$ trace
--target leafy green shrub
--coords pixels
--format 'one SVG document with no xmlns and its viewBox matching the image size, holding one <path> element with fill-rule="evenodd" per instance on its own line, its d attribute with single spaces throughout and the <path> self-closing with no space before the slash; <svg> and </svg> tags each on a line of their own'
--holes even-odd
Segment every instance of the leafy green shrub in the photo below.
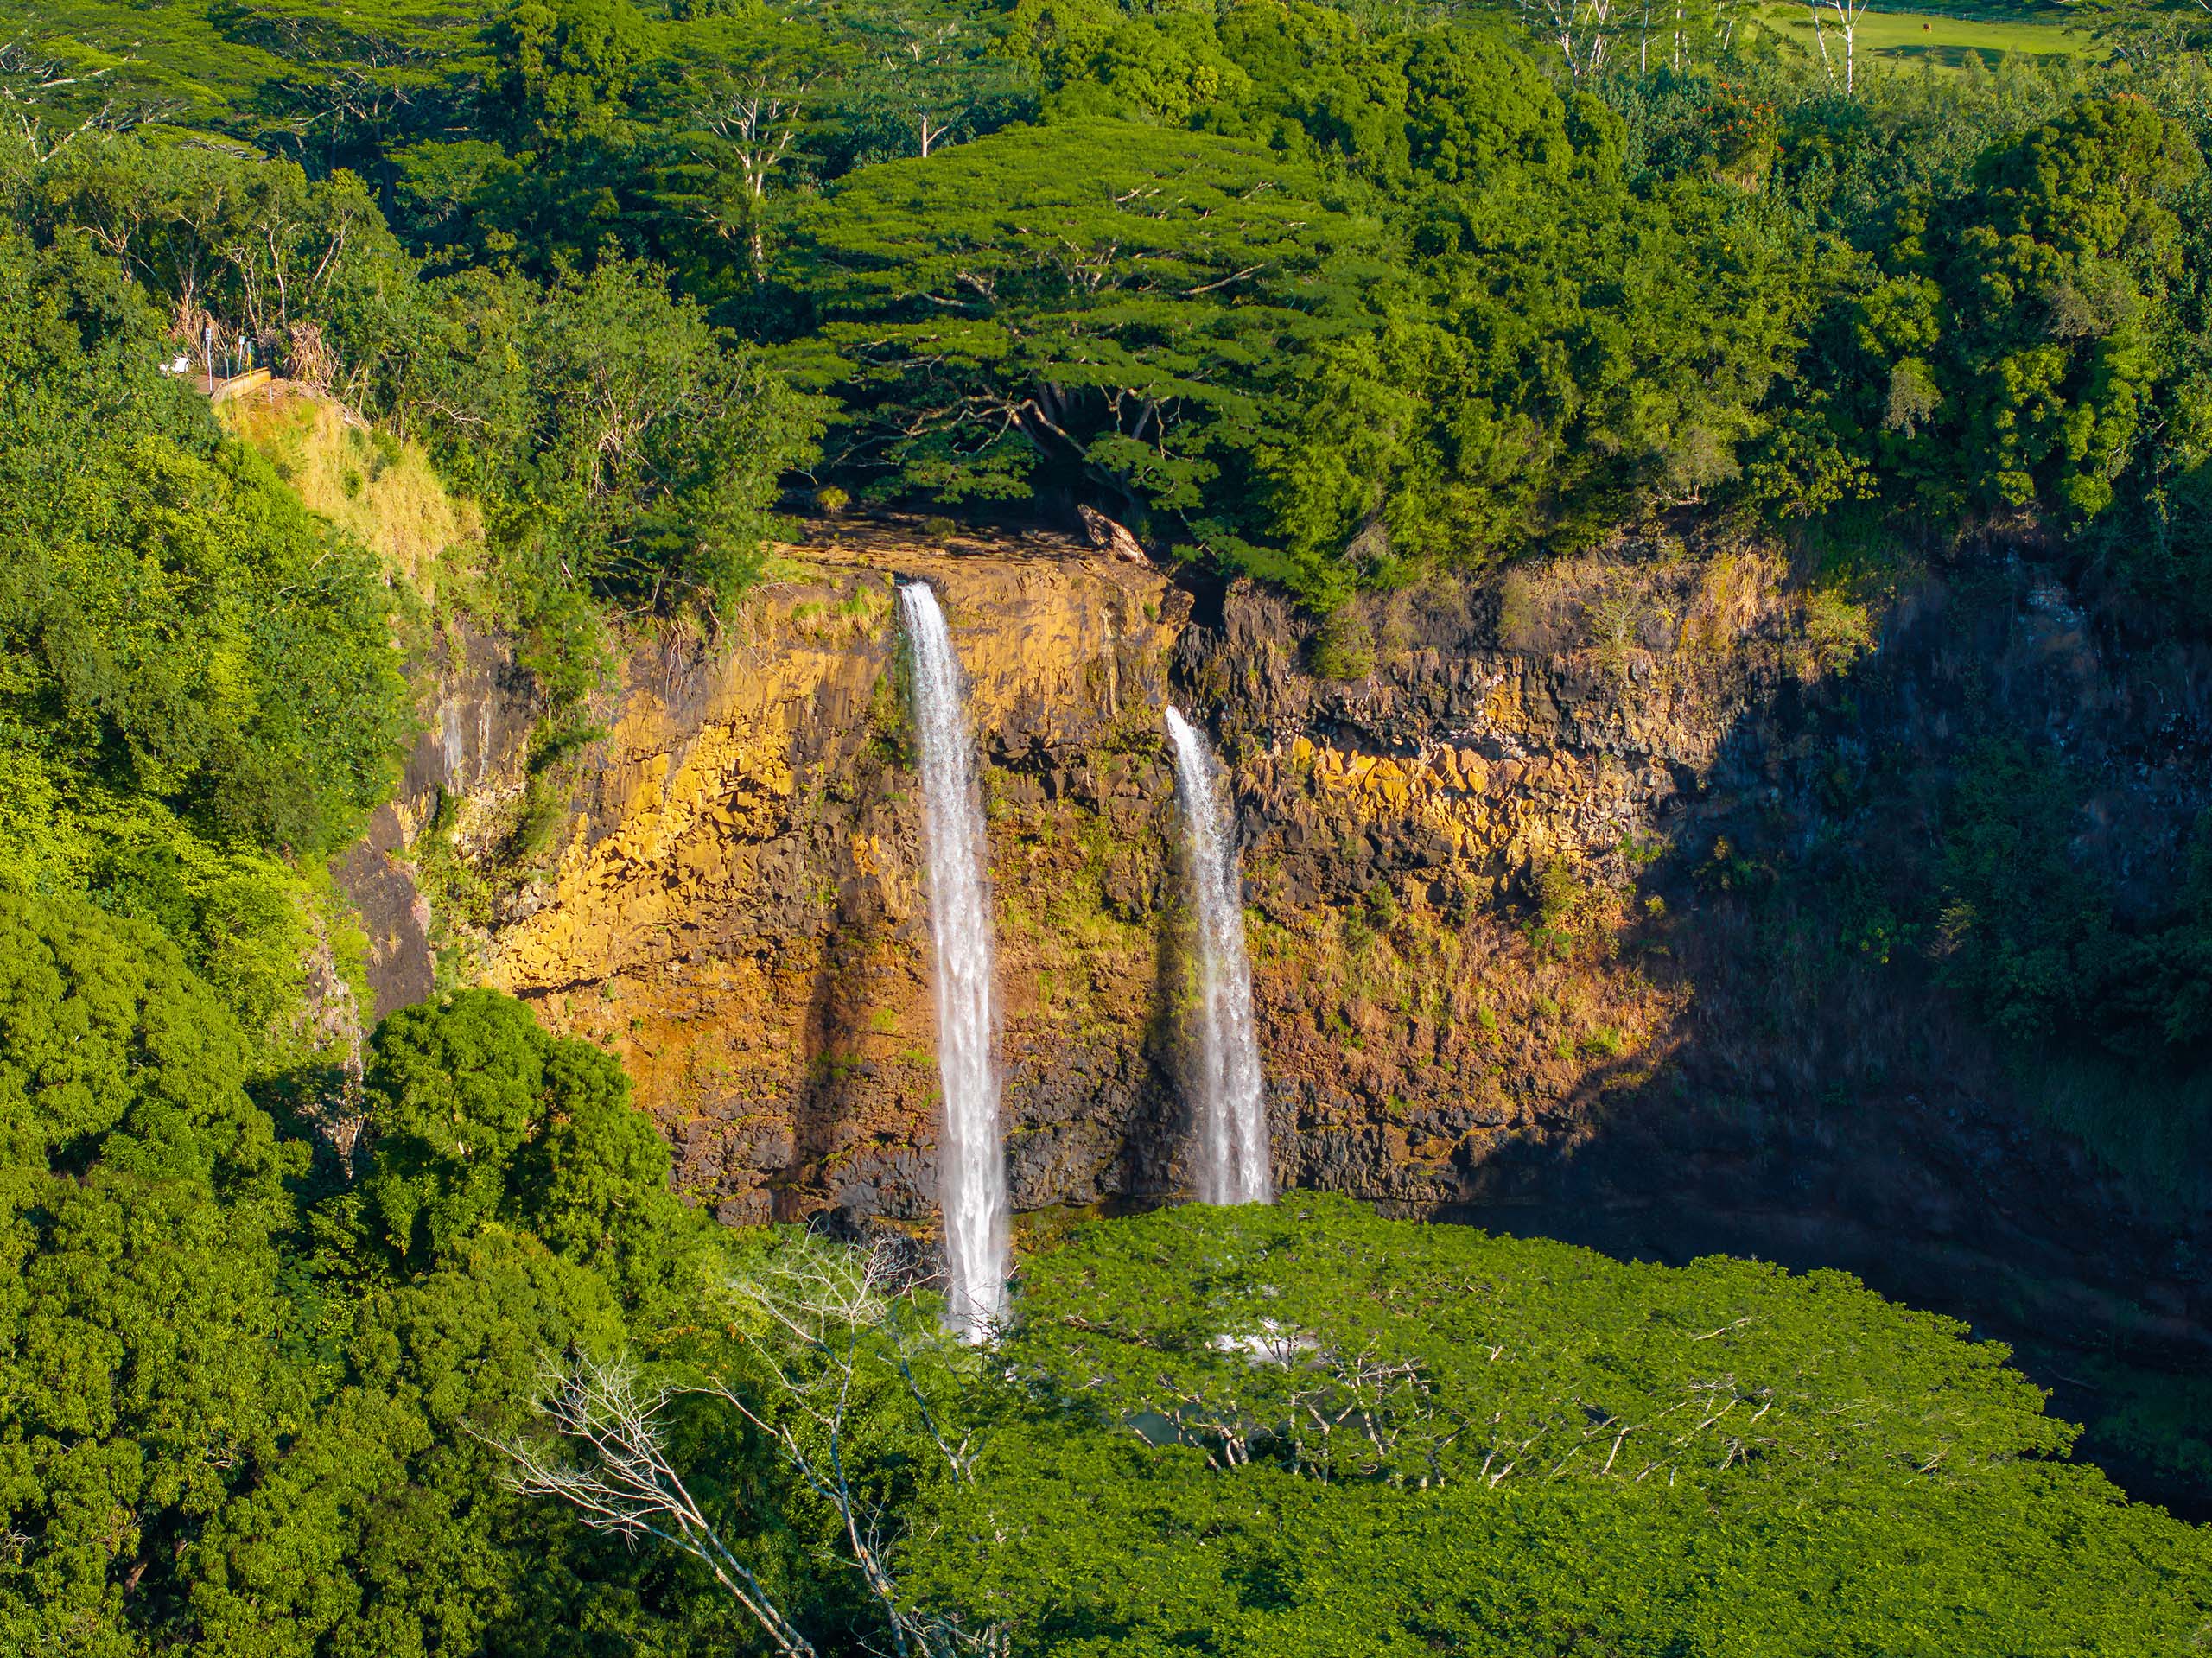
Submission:
<svg viewBox="0 0 2212 1658">
<path fill-rule="evenodd" d="M 1572 943 L 1577 920 L 1590 897 L 1589 890 L 1566 858 L 1555 856 L 1546 860 L 1535 873 L 1531 886 L 1534 911 L 1529 924 L 1530 935 L 1540 949 L 1556 954 L 1564 954 Z"/>
<path fill-rule="evenodd" d="M 1398 924 L 1402 912 L 1395 891 L 1388 880 L 1377 880 L 1362 898 L 1363 907 L 1368 922 L 1379 931 L 1386 933 Z"/>
<path fill-rule="evenodd" d="M 568 791 L 573 783 L 571 760 L 583 749 L 607 736 L 607 727 L 590 720 L 581 708 L 574 708 L 549 715 L 533 729 L 527 747 L 524 788 L 520 808 L 502 850 L 511 863 L 524 863 L 544 852 L 569 811 Z"/>
<path fill-rule="evenodd" d="M 1802 606 L 1807 638 L 1822 670 L 1835 671 L 1846 668 L 1873 647 L 1868 607 L 1830 588 L 1818 588 L 1807 594 Z"/>
<path fill-rule="evenodd" d="M 1372 631 L 1363 614 L 1348 604 L 1332 611 L 1322 619 L 1309 648 L 1308 664 L 1312 672 L 1324 679 L 1352 680 L 1363 678 L 1374 670 L 1376 648 Z"/>
<path fill-rule="evenodd" d="M 669 1188 L 669 1152 L 649 1121 L 629 1106 L 629 1081 L 614 1058 L 588 1043 L 546 1036 L 525 1005 L 489 990 L 467 990 L 391 1015 L 378 1030 L 365 1083 L 371 1166 L 360 1186 L 364 1224 L 375 1242 L 417 1270 L 435 1265 L 495 1220 L 532 1232 L 553 1248 L 640 1294 L 666 1283 L 669 1240 L 681 1230 L 682 1210 Z"/>
</svg>

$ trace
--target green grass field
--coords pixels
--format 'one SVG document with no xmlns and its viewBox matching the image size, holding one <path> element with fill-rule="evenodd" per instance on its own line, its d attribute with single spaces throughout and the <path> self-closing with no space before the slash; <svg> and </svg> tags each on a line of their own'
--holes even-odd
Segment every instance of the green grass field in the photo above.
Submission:
<svg viewBox="0 0 2212 1658">
<path fill-rule="evenodd" d="M 2010 53 L 2045 56 L 2094 54 L 2100 48 L 2086 31 L 2069 24 L 2063 11 L 2055 7 L 1995 5 L 1961 4 L 1953 9 L 1971 17 L 1908 10 L 1867 11 L 1858 22 L 1857 39 L 1862 62 L 1871 58 L 1890 67 L 1910 67 L 1923 63 L 1954 70 L 1964 68 L 1970 56 L 1979 56 L 1988 67 Z M 1807 5 L 1770 5 L 1762 16 L 1767 25 L 1809 54 L 1818 50 Z M 1841 35 L 1825 15 L 1822 21 L 1831 54 L 1840 62 Z"/>
</svg>

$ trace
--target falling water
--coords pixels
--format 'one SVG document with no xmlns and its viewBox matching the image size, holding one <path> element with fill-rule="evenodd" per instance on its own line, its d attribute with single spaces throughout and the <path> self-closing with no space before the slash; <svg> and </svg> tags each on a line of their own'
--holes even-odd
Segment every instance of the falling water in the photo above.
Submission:
<svg viewBox="0 0 2212 1658">
<path fill-rule="evenodd" d="M 984 1340 L 1002 1318 L 1008 1268 L 1007 1202 L 999 1120 L 999 1083 L 994 1060 L 993 947 L 988 915 L 987 843 L 960 667 L 941 611 L 931 589 L 918 581 L 901 588 L 899 598 L 910 645 L 914 714 L 922 777 L 936 973 L 938 1064 L 944 1107 L 938 1170 L 950 1274 L 950 1321 L 968 1340 Z"/>
<path fill-rule="evenodd" d="M 1265 1203 L 1270 1196 L 1272 1180 L 1262 1080 L 1252 1012 L 1236 852 L 1216 764 L 1198 732 L 1171 706 L 1165 717 L 1175 750 L 1179 792 L 1183 806 L 1197 921 L 1198 1017 L 1197 1109 L 1198 1117 L 1198 1194 L 1201 1201 L 1215 1204 Z"/>
</svg>

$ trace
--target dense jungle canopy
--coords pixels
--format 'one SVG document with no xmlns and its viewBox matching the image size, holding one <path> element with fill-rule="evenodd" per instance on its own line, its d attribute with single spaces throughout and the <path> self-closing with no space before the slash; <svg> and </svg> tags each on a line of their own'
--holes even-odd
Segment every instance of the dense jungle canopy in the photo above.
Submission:
<svg viewBox="0 0 2212 1658">
<path fill-rule="evenodd" d="M 1362 594 L 1598 548 L 1625 525 L 1722 524 L 1791 543 L 1843 585 L 1875 546 L 2012 538 L 2047 552 L 2145 649 L 2212 629 L 2212 16 L 2195 0 L 2083 6 L 2049 53 L 1908 70 L 1824 35 L 1819 52 L 1743 0 L 1646 6 L 968 0 L 59 0 L 0 4 L 0 1648 L 84 1655 L 832 1653 L 2174 1654 L 2212 1640 L 2212 1541 L 2107 1483 L 1999 1345 L 1829 1274 L 1716 1259 L 1673 1269 L 1375 1216 L 1340 1199 L 1091 1222 L 1026 1259 L 1016 1325 L 987 1357 L 950 1340 L 887 1256 L 785 1229 L 727 1230 L 683 1203 L 618 1062 L 488 989 L 459 989 L 361 1030 L 360 938 L 327 867 L 392 792 L 417 716 L 404 668 L 447 604 L 512 633 L 541 702 L 534 766 L 594 739 L 588 700 L 626 629 L 717 638 L 786 515 L 871 507 L 1028 524 L 1102 510 L 1193 581 L 1252 575 L 1323 620 L 1316 671 L 1359 667 Z M 1948 937 L 1944 981 L 2014 1049 L 2185 1069 L 2212 1038 L 2212 831 L 2200 825 L 2161 904 L 2139 913 L 2070 865 L 2068 762 L 1993 739 L 1955 781 L 1910 923 Z M 420 452 L 481 513 L 485 559 L 429 600 L 214 418 L 194 372 L 259 363 L 327 391 L 360 418 L 359 492 Z"/>
</svg>

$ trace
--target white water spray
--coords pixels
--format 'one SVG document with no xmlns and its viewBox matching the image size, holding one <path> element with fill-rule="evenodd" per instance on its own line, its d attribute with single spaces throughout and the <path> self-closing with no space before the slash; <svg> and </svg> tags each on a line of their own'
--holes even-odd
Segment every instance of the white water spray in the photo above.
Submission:
<svg viewBox="0 0 2212 1658">
<path fill-rule="evenodd" d="M 1008 1212 L 995 1055 L 994 954 L 988 916 L 988 846 L 972 740 L 965 715 L 963 676 L 941 610 L 931 589 L 917 581 L 900 588 L 899 600 L 910 647 L 913 708 L 923 790 L 933 938 L 938 1066 L 944 1108 L 937 1169 L 949 1261 L 949 1322 L 970 1342 L 986 1340 L 1003 1318 L 1008 1269 Z"/>
<path fill-rule="evenodd" d="M 1217 766 L 1199 733 L 1171 706 L 1165 719 L 1175 750 L 1178 793 L 1182 804 L 1197 922 L 1198 1040 L 1197 1045 L 1198 1183 L 1200 1201 L 1221 1204 L 1267 1202 L 1272 1194 L 1272 1177 L 1263 1083 L 1252 1011 L 1236 849 Z"/>
</svg>

